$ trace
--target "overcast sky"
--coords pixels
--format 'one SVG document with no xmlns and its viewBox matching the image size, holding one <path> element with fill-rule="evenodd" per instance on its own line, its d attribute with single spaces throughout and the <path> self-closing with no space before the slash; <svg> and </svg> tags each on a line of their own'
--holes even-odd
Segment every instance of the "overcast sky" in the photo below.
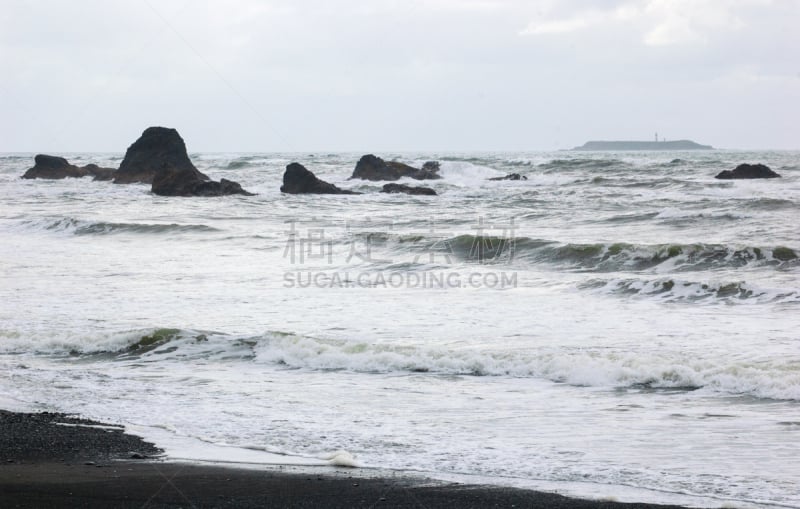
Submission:
<svg viewBox="0 0 800 509">
<path fill-rule="evenodd" d="M 124 151 L 148 125 L 177 127 L 191 151 L 357 151 L 533 150 L 570 148 L 592 139 L 653 139 L 655 132 L 669 140 L 685 138 L 723 148 L 800 149 L 800 0 L 363 0 L 246 0 L 226 1 L 164 0 L 94 1 L 0 0 L 0 151 L 64 152 L 77 151 Z"/>
</svg>

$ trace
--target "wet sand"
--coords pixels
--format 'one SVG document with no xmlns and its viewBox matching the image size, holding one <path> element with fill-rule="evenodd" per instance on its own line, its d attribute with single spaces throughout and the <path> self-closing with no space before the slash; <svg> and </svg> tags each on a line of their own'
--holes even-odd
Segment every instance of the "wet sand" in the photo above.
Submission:
<svg viewBox="0 0 800 509">
<path fill-rule="evenodd" d="M 404 477 L 380 477 L 361 475 L 357 469 L 325 468 L 304 469 L 290 468 L 239 469 L 210 465 L 178 463 L 162 460 L 156 447 L 115 427 L 53 413 L 25 414 L 0 411 L 0 508 L 43 508 L 51 507 L 94 508 L 228 507 L 233 508 L 281 507 L 304 508 L 319 507 L 342 508 L 476 508 L 499 507 L 562 508 L 614 508 L 675 507 L 573 499 L 554 494 L 522 489 L 448 483 Z"/>
</svg>

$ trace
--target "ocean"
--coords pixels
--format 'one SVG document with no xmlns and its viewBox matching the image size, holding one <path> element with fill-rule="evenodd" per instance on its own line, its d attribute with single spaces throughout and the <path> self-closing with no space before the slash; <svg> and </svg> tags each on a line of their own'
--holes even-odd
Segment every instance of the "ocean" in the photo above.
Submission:
<svg viewBox="0 0 800 509">
<path fill-rule="evenodd" d="M 0 406 L 11 410 L 68 412 L 123 425 L 165 448 L 172 458 L 256 465 L 353 463 L 364 469 L 442 479 L 547 489 L 567 494 L 710 507 L 800 507 L 800 152 L 695 151 L 674 152 L 378 153 L 417 166 L 428 160 L 440 160 L 442 180 L 404 183 L 433 187 L 439 197 L 379 194 L 381 183 L 347 180 L 361 154 L 192 153 L 195 166 L 212 177 L 239 181 L 254 197 L 182 198 L 153 196 L 147 185 L 119 185 L 87 179 L 20 180 L 34 154 L 0 154 Z M 284 167 L 298 161 L 323 179 L 363 195 L 284 195 L 279 192 Z M 779 179 L 723 181 L 712 177 L 743 162 L 765 163 L 783 176 Z M 123 154 L 61 154 L 77 165 L 119 166 Z M 514 171 L 528 180 L 488 181 Z"/>
</svg>

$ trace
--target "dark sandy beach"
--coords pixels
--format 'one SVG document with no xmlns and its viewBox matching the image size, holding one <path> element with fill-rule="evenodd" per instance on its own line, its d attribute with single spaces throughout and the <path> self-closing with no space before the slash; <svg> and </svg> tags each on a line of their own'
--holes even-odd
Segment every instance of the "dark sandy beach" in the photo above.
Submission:
<svg viewBox="0 0 800 509">
<path fill-rule="evenodd" d="M 447 483 L 418 479 L 361 476 L 357 470 L 328 469 L 300 470 L 277 469 L 251 470 L 169 462 L 158 457 L 160 451 L 154 446 L 115 427 L 95 427 L 103 424 L 54 413 L 25 414 L 0 411 L 0 508 L 24 507 L 37 508 L 57 507 L 84 508 L 230 507 L 235 508 L 277 507 L 386 508 L 414 507 L 431 508 L 535 507 L 540 508 L 618 508 L 671 507 L 573 499 L 553 494 L 520 489 Z"/>
</svg>

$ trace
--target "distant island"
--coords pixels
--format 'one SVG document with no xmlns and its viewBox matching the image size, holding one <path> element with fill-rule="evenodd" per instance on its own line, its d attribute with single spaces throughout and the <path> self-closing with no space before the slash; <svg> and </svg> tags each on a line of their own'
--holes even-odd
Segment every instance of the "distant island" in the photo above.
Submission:
<svg viewBox="0 0 800 509">
<path fill-rule="evenodd" d="M 635 150 L 652 150 L 650 151 L 663 150 L 679 151 L 686 150 L 713 150 L 713 147 L 708 145 L 702 145 L 690 140 L 677 140 L 673 141 L 590 141 L 579 147 L 576 147 L 571 150 L 592 151 L 607 151 L 612 150 L 616 151 Z"/>
</svg>

